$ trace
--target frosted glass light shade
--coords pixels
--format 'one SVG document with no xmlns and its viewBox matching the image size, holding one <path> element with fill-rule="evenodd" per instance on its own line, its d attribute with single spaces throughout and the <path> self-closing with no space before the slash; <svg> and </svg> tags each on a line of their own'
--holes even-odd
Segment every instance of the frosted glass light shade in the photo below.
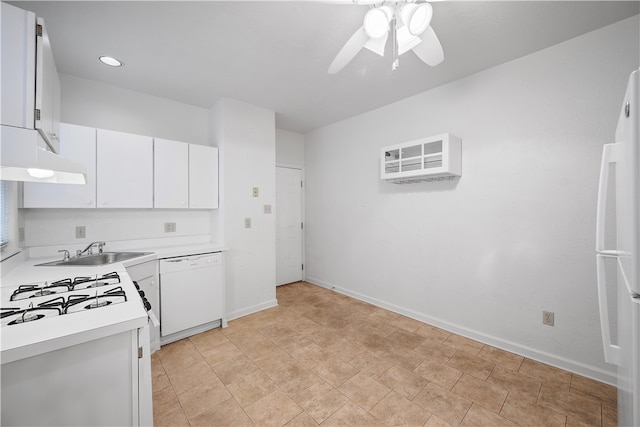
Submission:
<svg viewBox="0 0 640 427">
<path fill-rule="evenodd" d="M 403 6 L 400 13 L 402 21 L 407 25 L 409 33 L 415 36 L 422 34 L 430 24 L 433 14 L 433 7 L 428 3 L 419 4 L 411 3 Z"/>
<path fill-rule="evenodd" d="M 393 11 L 387 6 L 383 6 L 371 9 L 365 14 L 364 21 L 364 29 L 368 36 L 373 39 L 378 39 L 383 37 L 389 32 L 389 23 L 392 17 Z"/>
</svg>

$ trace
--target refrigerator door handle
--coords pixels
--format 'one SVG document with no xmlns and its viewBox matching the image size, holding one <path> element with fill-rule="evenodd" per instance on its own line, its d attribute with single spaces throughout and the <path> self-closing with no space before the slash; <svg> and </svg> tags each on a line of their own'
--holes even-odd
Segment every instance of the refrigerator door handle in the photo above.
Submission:
<svg viewBox="0 0 640 427">
<path fill-rule="evenodd" d="M 606 214 L 606 204 L 608 196 L 608 183 L 610 164 L 617 162 L 617 147 L 615 143 L 611 143 L 603 145 L 603 151 L 600 171 L 598 193 L 596 217 L 596 252 L 601 252 L 605 251 L 605 236 Z"/>
<path fill-rule="evenodd" d="M 606 273 L 605 272 L 605 258 L 615 258 L 617 262 L 617 256 L 612 254 L 597 254 L 596 257 L 597 282 L 600 320 L 603 343 L 605 359 L 606 362 L 617 365 L 620 365 L 620 347 L 612 343 L 610 331 L 610 321 L 608 305 Z"/>
</svg>

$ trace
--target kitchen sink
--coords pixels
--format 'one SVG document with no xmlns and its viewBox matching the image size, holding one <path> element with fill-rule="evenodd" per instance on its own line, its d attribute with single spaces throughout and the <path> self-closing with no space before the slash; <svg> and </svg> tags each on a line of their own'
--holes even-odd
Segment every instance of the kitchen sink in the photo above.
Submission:
<svg viewBox="0 0 640 427">
<path fill-rule="evenodd" d="M 102 252 L 104 253 L 71 258 L 67 260 L 61 260 L 36 265 L 39 266 L 96 266 L 105 265 L 117 262 L 120 262 L 153 253 L 151 252 Z"/>
</svg>

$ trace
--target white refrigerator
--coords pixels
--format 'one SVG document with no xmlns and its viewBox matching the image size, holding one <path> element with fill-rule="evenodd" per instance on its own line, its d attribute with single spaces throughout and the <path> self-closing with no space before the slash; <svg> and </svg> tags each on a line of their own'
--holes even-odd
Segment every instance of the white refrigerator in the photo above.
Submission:
<svg viewBox="0 0 640 427">
<path fill-rule="evenodd" d="M 640 68 L 631 74 L 621 109 L 615 136 L 615 142 L 604 146 L 601 166 L 597 212 L 596 241 L 597 277 L 600 313 L 605 359 L 609 363 L 617 365 L 618 389 L 618 425 L 623 426 L 640 426 L 640 129 Z M 609 196 L 615 201 L 615 216 L 607 217 Z M 605 229 L 610 230 L 615 223 L 616 232 L 606 236 Z M 609 183 L 609 176 L 614 182 Z"/>
</svg>

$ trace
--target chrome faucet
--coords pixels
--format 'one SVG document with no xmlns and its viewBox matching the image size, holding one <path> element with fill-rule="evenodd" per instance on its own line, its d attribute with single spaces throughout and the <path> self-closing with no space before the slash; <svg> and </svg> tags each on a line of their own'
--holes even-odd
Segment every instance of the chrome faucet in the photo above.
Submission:
<svg viewBox="0 0 640 427">
<path fill-rule="evenodd" d="M 70 254 L 68 250 L 64 249 L 62 250 L 58 250 L 58 252 L 63 252 L 63 261 L 68 261 L 70 258 Z"/>
<path fill-rule="evenodd" d="M 88 252 L 88 256 L 93 254 L 93 247 L 96 246 L 98 247 L 98 253 L 102 254 L 103 252 L 103 247 L 107 244 L 103 241 L 97 241 L 91 243 L 83 250 L 77 250 L 76 252 L 76 256 L 79 257 Z"/>
</svg>

